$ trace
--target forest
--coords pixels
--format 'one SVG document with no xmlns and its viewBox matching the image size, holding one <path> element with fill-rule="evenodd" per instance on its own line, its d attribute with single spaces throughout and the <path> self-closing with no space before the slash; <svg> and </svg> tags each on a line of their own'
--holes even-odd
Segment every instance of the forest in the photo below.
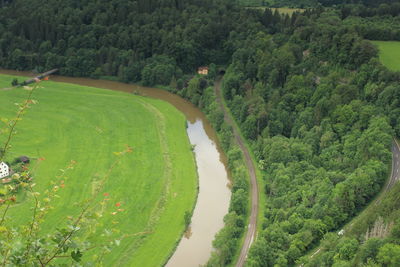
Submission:
<svg viewBox="0 0 400 267">
<path fill-rule="evenodd" d="M 231 130 L 223 123 L 223 115 L 218 110 L 211 85 L 218 72 L 218 66 L 227 70 L 223 78 L 223 93 L 231 111 L 254 152 L 265 183 L 262 228 L 248 258 L 247 266 L 291 266 L 300 263 L 310 266 L 395 266 L 400 264 L 400 223 L 396 211 L 387 211 L 384 223 L 393 224 L 393 229 L 387 238 L 365 242 L 365 233 L 359 233 L 356 238 L 336 242 L 338 230 L 360 212 L 381 190 L 390 172 L 392 138 L 400 135 L 400 73 L 389 71 L 378 59 L 378 49 L 369 40 L 400 40 L 400 4 L 396 1 L 336 1 L 318 1 L 321 5 L 293 15 L 282 15 L 269 9 L 261 10 L 242 8 L 233 1 L 224 0 L 154 1 L 64 1 L 52 0 L 42 3 L 36 0 L 22 1 L 5 1 L 0 11 L 0 67 L 21 70 L 41 70 L 59 67 L 62 75 L 115 79 L 126 82 L 137 82 L 151 86 L 162 86 L 192 101 L 206 112 L 219 134 L 234 174 L 233 195 L 230 212 L 225 221 L 227 226 L 221 232 L 214 243 L 217 249 L 208 266 L 224 266 L 231 263 L 238 248 L 238 241 L 243 232 L 248 203 L 248 186 L 239 151 L 232 143 Z M 304 256 L 323 241 L 328 251 L 310 261 Z M 210 65 L 210 73 L 206 78 L 193 77 L 197 66 Z M 393 201 L 383 201 L 383 210 L 390 209 Z M 338 5 L 333 9 L 325 6 Z"/>
<path fill-rule="evenodd" d="M 377 49 L 369 42 L 364 39 L 360 21 L 356 23 L 343 15 L 343 9 L 322 11 L 318 9 L 297 17 L 295 23 L 287 25 L 284 21 L 269 21 L 265 19 L 264 23 L 274 34 L 259 33 L 246 39 L 236 48 L 224 79 L 224 93 L 232 112 L 246 137 L 251 140 L 253 149 L 259 161 L 259 166 L 264 172 L 266 201 L 263 225 L 264 229 L 252 249 L 249 260 L 249 266 L 284 266 L 297 264 L 301 256 L 316 245 L 328 232 L 339 229 L 362 209 L 380 190 L 390 172 L 392 135 L 400 136 L 399 74 L 388 71 L 377 59 Z M 339 247 L 323 256 L 312 266 L 345 266 L 352 263 L 358 248 L 363 249 L 361 236 L 357 242 L 352 242 L 353 249 L 351 253 Z M 388 262 L 372 253 L 365 255 L 361 264 L 384 263 Z M 383 250 L 386 243 L 398 250 L 398 239 L 379 243 Z M 382 23 L 382 27 L 395 31 L 389 24 Z M 385 13 L 382 18 L 383 22 L 393 15 Z M 373 16 L 376 21 L 380 20 L 380 16 Z M 373 39 L 381 39 L 379 35 Z"/>
<path fill-rule="evenodd" d="M 145 85 L 169 85 L 172 77 L 178 82 L 184 73 L 191 73 L 199 66 L 212 62 L 220 64 L 228 61 L 231 53 L 226 40 L 234 29 L 244 28 L 248 20 L 239 21 L 240 10 L 233 8 L 228 1 L 200 1 L 196 0 L 180 1 L 125 1 L 121 0 L 103 1 L 64 1 L 54 0 L 43 2 L 35 0 L 13 2 L 0 9 L 0 60 L 2 67 L 21 70 L 30 70 L 35 69 L 39 72 L 46 69 L 60 68 L 60 75 L 92 77 L 116 76 L 120 81 L 131 82 L 143 81 Z"/>
<path fill-rule="evenodd" d="M 267 10 L 259 16 L 260 22 L 267 30 L 240 36 L 241 42 L 236 42 L 231 62 L 224 77 L 224 94 L 230 108 L 244 134 L 251 143 L 264 175 L 266 200 L 263 224 L 263 231 L 253 247 L 248 262 L 248 266 L 291 266 L 301 262 L 308 264 L 307 259 L 301 257 L 319 244 L 320 240 L 331 237 L 330 232 L 338 230 L 365 207 L 381 189 L 390 172 L 392 137 L 400 135 L 399 74 L 391 72 L 379 62 L 377 48 L 364 38 L 362 28 L 347 16 L 343 16 L 345 9 L 329 10 L 318 9 L 295 15 L 290 21 Z M 373 252 L 365 254 L 364 233 L 357 235 L 358 239 L 351 239 L 352 250 L 348 253 L 346 239 L 335 247 L 331 241 L 328 251 L 312 261 L 311 266 L 344 266 L 379 263 L 384 265 L 387 261 L 377 256 L 379 249 L 394 249 L 389 253 L 398 253 L 398 239 L 392 236 L 376 245 Z M 200 106 L 208 106 L 210 89 L 205 89 L 201 82 L 191 83 L 178 93 Z M 393 8 L 381 16 L 372 15 L 379 9 L 366 8 L 373 18 L 390 31 L 395 31 L 396 25 L 391 26 L 384 21 L 392 16 Z M 396 215 L 385 216 L 387 225 L 396 222 Z M 230 139 L 231 131 L 221 131 L 222 140 Z M 218 123 L 218 111 L 210 118 Z M 225 255 L 221 266 L 230 262 Z M 355 11 L 354 6 L 346 6 L 346 10 Z M 393 229 L 400 227 L 398 221 Z M 391 205 L 387 200 L 385 208 Z M 381 39 L 381 34 L 373 38 Z M 361 261 L 359 254 L 364 253 Z"/>
</svg>

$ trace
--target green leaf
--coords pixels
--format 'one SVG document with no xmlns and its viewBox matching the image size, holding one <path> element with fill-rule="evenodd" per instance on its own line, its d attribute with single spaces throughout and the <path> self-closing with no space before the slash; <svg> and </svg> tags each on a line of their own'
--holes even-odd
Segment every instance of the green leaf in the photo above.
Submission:
<svg viewBox="0 0 400 267">
<path fill-rule="evenodd" d="M 78 251 L 72 251 L 71 254 L 72 259 L 76 262 L 80 262 L 81 261 L 82 253 L 81 254 L 80 250 L 76 250 Z"/>
<path fill-rule="evenodd" d="M 7 194 L 8 193 L 7 190 L 8 192 L 7 188 L 3 188 L 5 187 L 1 188 L 0 189 L 0 196 L 2 196 L 3 194 L 3 196 Z"/>
</svg>

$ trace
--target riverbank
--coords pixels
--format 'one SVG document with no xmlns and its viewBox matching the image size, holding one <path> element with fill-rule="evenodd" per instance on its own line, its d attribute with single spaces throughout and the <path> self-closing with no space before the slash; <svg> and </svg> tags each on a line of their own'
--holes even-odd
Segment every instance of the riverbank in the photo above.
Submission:
<svg viewBox="0 0 400 267">
<path fill-rule="evenodd" d="M 242 150 L 246 166 L 249 173 L 251 191 L 249 197 L 251 200 L 249 207 L 250 213 L 247 223 L 247 230 L 246 234 L 241 241 L 242 244 L 240 252 L 235 255 L 233 262 L 235 262 L 237 267 L 243 267 L 253 241 L 257 238 L 257 232 L 261 229 L 260 224 L 263 214 L 263 213 L 259 211 L 264 209 L 260 208 L 259 202 L 264 203 L 265 197 L 259 189 L 264 187 L 264 185 L 261 174 L 256 165 L 256 162 L 253 154 L 241 132 L 224 100 L 221 87 L 222 85 L 222 78 L 215 83 L 214 87 L 216 98 L 221 110 L 223 109 L 225 121 L 232 127 L 235 141 Z"/>
</svg>

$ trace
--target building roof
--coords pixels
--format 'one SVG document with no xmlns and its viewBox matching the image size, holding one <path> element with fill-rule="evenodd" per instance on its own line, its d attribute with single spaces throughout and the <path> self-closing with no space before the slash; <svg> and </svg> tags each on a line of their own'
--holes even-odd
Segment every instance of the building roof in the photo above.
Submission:
<svg viewBox="0 0 400 267">
<path fill-rule="evenodd" d="M 210 69 L 206 66 L 203 66 L 199 67 L 197 72 L 200 74 L 207 75 L 209 70 Z"/>
<path fill-rule="evenodd" d="M 29 163 L 30 161 L 29 157 L 25 156 L 20 156 L 18 159 L 19 162 L 25 163 Z"/>
</svg>

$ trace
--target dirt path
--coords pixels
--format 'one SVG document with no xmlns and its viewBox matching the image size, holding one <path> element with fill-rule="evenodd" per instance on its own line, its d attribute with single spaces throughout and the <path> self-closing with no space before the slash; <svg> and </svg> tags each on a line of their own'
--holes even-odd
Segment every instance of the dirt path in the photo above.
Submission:
<svg viewBox="0 0 400 267">
<path fill-rule="evenodd" d="M 396 139 L 394 139 L 392 147 L 392 167 L 391 176 L 389 181 L 385 189 L 387 191 L 393 187 L 395 183 L 399 181 L 400 179 L 400 175 L 399 171 L 400 167 L 400 146 Z"/>
<path fill-rule="evenodd" d="M 241 252 L 237 262 L 236 267 L 243 267 L 246 259 L 251 245 L 254 240 L 256 233 L 257 220 L 258 212 L 259 201 L 258 196 L 258 187 L 256 175 L 256 171 L 248 149 L 247 148 L 244 141 L 239 133 L 234 121 L 230 114 L 223 104 L 223 99 L 221 89 L 221 83 L 222 79 L 220 77 L 215 83 L 214 88 L 219 106 L 223 110 L 225 122 L 229 124 L 232 128 L 234 137 L 236 141 L 243 153 L 245 160 L 246 166 L 249 172 L 250 177 L 251 197 L 251 210 L 248 228 Z"/>
</svg>

